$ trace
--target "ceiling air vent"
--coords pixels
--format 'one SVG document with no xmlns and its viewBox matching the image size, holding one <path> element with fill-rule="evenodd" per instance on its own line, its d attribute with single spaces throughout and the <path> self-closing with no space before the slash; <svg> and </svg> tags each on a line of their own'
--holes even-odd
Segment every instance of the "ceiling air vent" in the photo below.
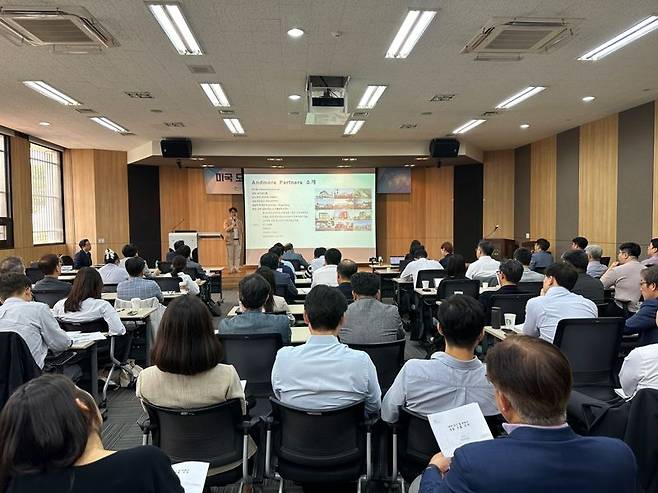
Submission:
<svg viewBox="0 0 658 493">
<path fill-rule="evenodd" d="M 356 111 L 352 113 L 352 117 L 355 118 L 366 118 L 369 114 L 369 112 L 365 111 Z"/>
<path fill-rule="evenodd" d="M 494 110 L 490 111 L 486 111 L 480 115 L 482 116 L 480 117 L 487 118 L 492 117 L 497 115 L 500 113 L 497 111 Z"/>
<path fill-rule="evenodd" d="M 129 97 L 135 99 L 153 99 L 153 98 L 152 94 L 148 91 L 124 91 L 124 95 L 125 94 Z"/>
<path fill-rule="evenodd" d="M 182 122 L 164 122 L 164 125 L 171 128 L 178 128 L 185 127 L 184 123 Z"/>
<path fill-rule="evenodd" d="M 220 110 L 217 112 L 221 115 L 231 115 L 235 114 L 235 111 L 231 110 Z"/>
<path fill-rule="evenodd" d="M 401 124 L 399 128 L 402 129 L 412 129 L 417 128 L 418 124 L 414 123 L 403 123 L 405 124 Z"/>
<path fill-rule="evenodd" d="M 118 43 L 112 36 L 84 7 L 67 7 L 61 8 L 47 7 L 0 7 L 0 32 L 13 42 L 19 45 L 66 47 L 78 49 L 82 47 L 116 47 Z"/>
<path fill-rule="evenodd" d="M 196 74 L 213 74 L 215 73 L 215 69 L 210 65 L 187 65 L 187 66 L 191 73 Z"/>
<path fill-rule="evenodd" d="M 560 43 L 573 35 L 575 27 L 582 19 L 548 18 L 513 18 L 493 17 L 469 42 L 462 50 L 462 53 L 489 53 L 510 54 L 533 53 L 545 53 L 555 48 Z"/>
<path fill-rule="evenodd" d="M 428 101 L 433 102 L 445 102 L 450 101 L 457 95 L 455 94 L 436 94 Z"/>
<path fill-rule="evenodd" d="M 83 114 L 93 114 L 98 113 L 94 110 L 89 108 L 75 108 L 75 112 L 76 111 Z"/>
</svg>

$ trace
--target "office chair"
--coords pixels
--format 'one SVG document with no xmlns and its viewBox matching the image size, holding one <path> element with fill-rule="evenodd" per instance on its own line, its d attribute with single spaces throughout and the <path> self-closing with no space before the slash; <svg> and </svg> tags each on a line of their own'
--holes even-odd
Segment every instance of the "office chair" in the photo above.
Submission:
<svg viewBox="0 0 658 493">
<path fill-rule="evenodd" d="M 406 340 L 404 338 L 390 342 L 366 344 L 347 344 L 350 348 L 361 351 L 366 352 L 375 366 L 382 395 L 390 388 L 404 363 L 404 352 Z"/>
<path fill-rule="evenodd" d="M 24 270 L 26 275 L 29 279 L 32 284 L 34 284 L 45 277 L 45 276 L 42 271 L 38 268 L 32 267 L 28 267 Z"/>
<path fill-rule="evenodd" d="M 56 303 L 62 299 L 66 298 L 68 296 L 68 292 L 62 291 L 43 291 L 33 290 L 32 293 L 34 301 L 43 303 L 47 304 L 52 309 Z"/>
<path fill-rule="evenodd" d="M 161 277 L 159 276 L 152 279 L 158 284 L 162 292 L 169 291 L 180 292 L 180 283 L 182 280 L 178 277 Z"/>
<path fill-rule="evenodd" d="M 492 307 L 499 307 L 502 314 L 508 313 L 512 313 L 516 315 L 516 324 L 524 323 L 525 319 L 526 307 L 527 301 L 536 296 L 529 294 L 500 294 L 492 295 L 491 299 L 492 303 Z"/>
</svg>

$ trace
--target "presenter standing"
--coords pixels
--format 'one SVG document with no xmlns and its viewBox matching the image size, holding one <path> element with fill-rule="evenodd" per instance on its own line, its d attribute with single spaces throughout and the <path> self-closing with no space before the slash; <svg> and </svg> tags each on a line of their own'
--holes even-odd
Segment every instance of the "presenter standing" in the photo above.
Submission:
<svg viewBox="0 0 658 493">
<path fill-rule="evenodd" d="M 229 210 L 230 217 L 224 221 L 224 235 L 227 247 L 227 254 L 229 269 L 229 273 L 239 272 L 242 252 L 242 244 L 244 236 L 244 229 L 242 221 L 238 217 L 238 212 L 235 207 L 231 207 Z"/>
</svg>

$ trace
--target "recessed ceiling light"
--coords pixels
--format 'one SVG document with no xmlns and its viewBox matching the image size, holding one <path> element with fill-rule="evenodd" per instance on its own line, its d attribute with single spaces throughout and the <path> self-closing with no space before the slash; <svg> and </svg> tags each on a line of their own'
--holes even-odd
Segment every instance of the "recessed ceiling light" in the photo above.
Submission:
<svg viewBox="0 0 658 493">
<path fill-rule="evenodd" d="M 374 108 L 380 98 L 387 87 L 386 85 L 368 85 L 357 106 L 357 109 L 370 109 Z"/>
<path fill-rule="evenodd" d="M 125 134 L 130 132 L 123 127 L 104 116 L 99 117 L 90 117 L 91 120 L 100 125 L 104 127 L 117 133 Z"/>
<path fill-rule="evenodd" d="M 408 167 L 410 168 L 416 166 L 413 164 L 405 164 L 404 167 Z"/>
<path fill-rule="evenodd" d="M 435 16 L 437 12 L 430 10 L 410 10 L 407 15 L 387 51 L 386 58 L 406 58 L 410 53 L 420 38 Z"/>
<path fill-rule="evenodd" d="M 290 111 L 292 112 L 288 112 L 288 115 L 292 116 L 296 116 L 300 115 L 300 112 L 298 111 Z"/>
<path fill-rule="evenodd" d="M 530 124 L 524 123 L 519 125 L 521 129 L 526 129 L 530 127 Z"/>
<path fill-rule="evenodd" d="M 303 29 L 297 28 L 292 28 L 287 31 L 288 36 L 292 37 L 293 38 L 298 38 L 302 37 L 305 33 Z"/>
<path fill-rule="evenodd" d="M 38 125 L 43 126 L 50 126 L 51 124 L 49 122 L 43 121 L 38 123 L 40 124 Z"/>
<path fill-rule="evenodd" d="M 207 82 L 205 83 L 200 83 L 201 87 L 213 106 L 218 107 L 230 107 L 230 103 L 220 83 L 215 83 Z"/>
<path fill-rule="evenodd" d="M 344 135 L 347 136 L 355 135 L 361 128 L 365 122 L 364 120 L 349 120 L 344 129 Z"/>
<path fill-rule="evenodd" d="M 266 159 L 268 161 L 279 162 L 283 161 L 283 158 L 277 157 L 270 157 Z"/>
<path fill-rule="evenodd" d="M 51 86 L 43 81 L 37 80 L 35 81 L 23 81 L 24 84 L 31 89 L 39 93 L 64 105 L 77 106 L 82 104 Z"/>
<path fill-rule="evenodd" d="M 357 158 L 353 157 L 345 157 L 341 158 L 341 161 L 346 162 L 353 162 L 357 160 Z"/>
<path fill-rule="evenodd" d="M 173 3 L 156 3 L 154 4 L 148 4 L 148 8 L 154 16 L 176 50 L 181 55 L 204 55 L 183 14 L 180 5 Z"/>
<path fill-rule="evenodd" d="M 211 164 L 210 164 L 202 164 L 201 167 L 204 168 L 210 168 L 215 166 Z"/>
<path fill-rule="evenodd" d="M 352 166 L 348 165 L 339 165 L 336 167 L 341 168 L 349 168 Z"/>
<path fill-rule="evenodd" d="M 658 27 L 658 16 L 651 15 L 613 38 L 600 45 L 578 58 L 578 60 L 585 61 L 595 61 L 603 58 L 654 30 Z"/>
<path fill-rule="evenodd" d="M 454 130 L 453 130 L 452 134 L 462 134 L 467 132 L 478 126 L 486 121 L 485 119 L 473 119 L 468 121 Z"/>
<path fill-rule="evenodd" d="M 597 98 L 593 96 L 586 96 L 582 98 L 582 100 L 583 102 L 588 103 L 593 101 Z"/>
<path fill-rule="evenodd" d="M 272 165 L 271 168 L 279 169 L 283 169 L 285 167 L 282 165 Z"/>
<path fill-rule="evenodd" d="M 292 101 L 299 101 L 301 98 L 301 96 L 297 94 L 292 94 L 287 97 Z"/>
<path fill-rule="evenodd" d="M 238 118 L 225 118 L 223 120 L 225 124 L 231 133 L 235 135 L 241 135 L 246 134 Z"/>
<path fill-rule="evenodd" d="M 202 161 L 206 159 L 202 157 L 201 157 L 191 157 L 188 159 L 195 161 Z"/>
<path fill-rule="evenodd" d="M 546 87 L 542 86 L 528 86 L 528 87 L 508 98 L 497 105 L 496 104 L 496 109 L 508 109 L 533 96 L 546 89 Z"/>
<path fill-rule="evenodd" d="M 424 161 L 429 160 L 429 157 L 425 156 L 419 156 L 421 157 L 416 157 L 415 160 L 420 161 Z"/>
</svg>

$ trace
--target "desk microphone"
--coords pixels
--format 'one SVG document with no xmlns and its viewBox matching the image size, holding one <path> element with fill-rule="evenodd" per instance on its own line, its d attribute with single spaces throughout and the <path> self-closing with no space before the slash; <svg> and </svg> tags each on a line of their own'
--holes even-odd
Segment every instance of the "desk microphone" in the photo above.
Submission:
<svg viewBox="0 0 658 493">
<path fill-rule="evenodd" d="M 499 228 L 499 226 L 497 223 L 494 228 L 489 234 L 485 236 L 485 239 L 487 239 L 491 236 L 496 233 L 496 232 Z"/>
<path fill-rule="evenodd" d="M 181 225 L 184 221 L 186 219 L 182 219 L 172 228 L 171 228 L 170 232 L 174 232 L 177 227 Z"/>
</svg>

